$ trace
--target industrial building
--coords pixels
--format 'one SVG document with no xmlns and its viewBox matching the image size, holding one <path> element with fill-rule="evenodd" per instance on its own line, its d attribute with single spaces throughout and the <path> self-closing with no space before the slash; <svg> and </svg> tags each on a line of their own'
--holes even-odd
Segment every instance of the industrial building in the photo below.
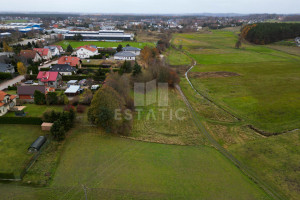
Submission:
<svg viewBox="0 0 300 200">
<path fill-rule="evenodd" d="M 11 23 L 9 24 L 0 24 L 0 29 L 5 30 L 17 30 L 24 33 L 34 30 L 43 30 L 43 28 L 41 28 L 41 25 L 43 24 L 35 23 Z"/>
<path fill-rule="evenodd" d="M 83 38 L 84 41 L 128 41 L 133 40 L 133 34 L 127 34 L 122 30 L 100 30 L 98 31 L 70 31 L 66 34 L 64 35 L 66 40 L 72 40 L 76 34 L 80 34 Z"/>
</svg>

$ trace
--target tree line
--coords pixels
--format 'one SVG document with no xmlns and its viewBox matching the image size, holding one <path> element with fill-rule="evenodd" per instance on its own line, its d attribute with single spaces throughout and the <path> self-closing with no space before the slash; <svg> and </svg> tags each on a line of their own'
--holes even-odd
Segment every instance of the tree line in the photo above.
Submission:
<svg viewBox="0 0 300 200">
<path fill-rule="evenodd" d="M 300 24 L 294 23 L 259 23 L 257 24 L 247 25 L 242 28 L 241 32 L 241 36 L 248 41 L 252 43 L 259 44 L 263 45 L 287 39 L 291 39 L 300 36 Z"/>
</svg>

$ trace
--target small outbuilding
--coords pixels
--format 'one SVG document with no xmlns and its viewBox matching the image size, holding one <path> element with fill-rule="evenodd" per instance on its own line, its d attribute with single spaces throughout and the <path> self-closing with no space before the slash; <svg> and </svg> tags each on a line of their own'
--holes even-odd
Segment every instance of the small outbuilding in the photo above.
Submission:
<svg viewBox="0 0 300 200">
<path fill-rule="evenodd" d="M 71 80 L 67 82 L 67 86 L 70 87 L 72 85 L 78 85 L 78 80 Z"/>
<path fill-rule="evenodd" d="M 41 127 L 42 131 L 50 131 L 51 127 L 52 127 L 53 123 L 49 123 L 43 122 L 45 123 L 42 123 Z"/>
<path fill-rule="evenodd" d="M 43 145 L 44 145 L 47 140 L 48 139 L 44 136 L 39 136 L 31 145 L 28 149 L 29 152 L 36 152 L 40 150 Z"/>
<path fill-rule="evenodd" d="M 80 86 L 78 85 L 70 85 L 65 92 L 66 95 L 69 96 L 75 96 L 79 94 L 80 92 Z"/>
</svg>

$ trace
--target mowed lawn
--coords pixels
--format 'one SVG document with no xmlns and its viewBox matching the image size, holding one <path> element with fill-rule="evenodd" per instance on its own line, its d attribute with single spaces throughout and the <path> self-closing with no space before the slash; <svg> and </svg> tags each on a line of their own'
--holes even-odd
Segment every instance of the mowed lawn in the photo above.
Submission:
<svg viewBox="0 0 300 200">
<path fill-rule="evenodd" d="M 115 42 L 97 41 L 78 41 L 64 40 L 57 43 L 55 44 L 60 45 L 65 49 L 66 49 L 69 44 L 74 48 L 85 45 L 94 45 L 98 47 L 102 47 L 107 48 L 112 47 L 116 47 L 120 44 L 124 47 L 128 44 L 133 47 L 141 48 L 141 49 L 145 47 L 145 46 L 149 46 L 153 47 L 157 44 L 154 42 L 135 42 L 129 41 L 119 42 Z"/>
<path fill-rule="evenodd" d="M 204 146 L 198 147 L 169 145 L 140 142 L 101 134 L 98 130 L 82 127 L 82 130 L 78 129 L 75 131 L 73 136 L 67 143 L 65 147 L 53 181 L 51 186 L 57 188 L 65 188 L 65 193 L 60 197 L 63 199 L 75 199 L 84 196 L 82 185 L 86 185 L 88 197 L 94 199 L 113 199 L 117 198 L 124 199 L 268 199 L 268 197 L 252 182 L 246 177 L 232 164 L 213 148 Z"/>
<path fill-rule="evenodd" d="M 43 135 L 41 131 L 41 127 L 33 125 L 9 125 L 1 124 L 0 127 L 0 173 L 13 173 L 17 176 L 19 176 L 23 168 L 32 156 L 34 154 L 28 154 L 28 147 L 36 140 L 38 136 Z"/>
<path fill-rule="evenodd" d="M 49 109 L 50 110 L 61 111 L 59 112 L 63 111 L 63 106 L 52 106 L 43 105 L 29 104 L 25 104 L 22 106 L 27 106 L 22 110 L 26 113 L 26 117 L 41 117 L 45 111 Z M 13 112 L 9 112 L 4 116 L 7 117 L 14 117 L 15 115 L 15 113 Z"/>
<path fill-rule="evenodd" d="M 190 75 L 192 82 L 196 89 L 215 101 L 219 105 L 245 120 L 249 123 L 262 130 L 270 132 L 280 132 L 295 129 L 300 127 L 300 100 L 300 92 L 300 67 L 299 69 L 300 58 L 296 56 L 262 46 L 243 44 L 241 49 L 235 49 L 234 47 L 237 37 L 233 32 L 227 31 L 214 31 L 210 33 L 196 34 L 176 34 L 172 42 L 176 45 L 182 45 L 184 50 L 194 59 L 196 60 L 198 65 L 191 71 L 195 76 Z M 225 72 L 237 73 L 239 76 L 229 77 L 205 77 L 200 78 L 196 76 L 202 72 Z"/>
</svg>

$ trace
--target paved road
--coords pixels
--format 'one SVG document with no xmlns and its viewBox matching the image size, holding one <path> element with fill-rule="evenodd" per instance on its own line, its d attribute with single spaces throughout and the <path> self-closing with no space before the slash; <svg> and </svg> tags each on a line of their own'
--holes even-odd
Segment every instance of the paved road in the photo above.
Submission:
<svg viewBox="0 0 300 200">
<path fill-rule="evenodd" d="M 51 66 L 51 64 L 57 64 L 58 60 L 55 60 L 47 64 L 45 64 L 43 65 L 38 67 L 39 69 L 43 68 L 47 68 Z"/>
<path fill-rule="evenodd" d="M 10 80 L 0 83 L 0 90 L 6 89 L 8 86 L 12 86 L 12 85 L 21 81 L 24 79 L 24 75 L 20 75 Z"/>
</svg>

